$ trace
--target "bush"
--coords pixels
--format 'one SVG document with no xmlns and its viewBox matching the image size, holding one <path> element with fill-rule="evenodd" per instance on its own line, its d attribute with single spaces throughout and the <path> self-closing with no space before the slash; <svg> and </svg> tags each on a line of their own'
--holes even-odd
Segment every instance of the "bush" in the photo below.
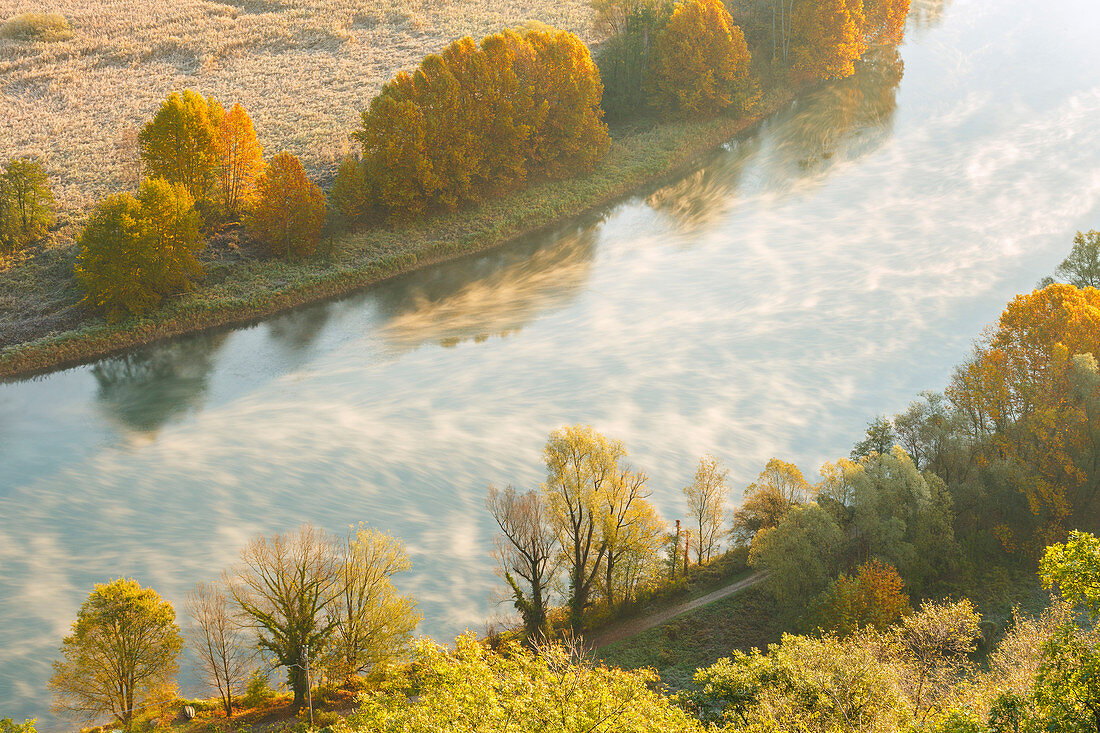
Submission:
<svg viewBox="0 0 1100 733">
<path fill-rule="evenodd" d="M 0 26 L 0 38 L 20 41 L 43 42 L 54 42 L 67 40 L 72 37 L 72 30 L 67 20 L 63 15 L 56 13 L 25 13 L 11 18 Z"/>
<path fill-rule="evenodd" d="M 86 302 L 103 311 L 109 320 L 116 320 L 127 314 L 139 314 L 154 308 L 165 295 L 190 289 L 192 280 L 203 273 L 194 254 L 205 245 L 200 236 L 201 219 L 194 209 L 194 201 L 183 187 L 157 179 L 145 179 L 136 199 L 128 193 L 108 196 L 96 206 L 78 239 L 79 252 L 75 269 L 76 280 L 86 294 Z"/>
<path fill-rule="evenodd" d="M 664 117 L 686 117 L 707 116 L 725 112 L 736 115 L 746 113 L 759 97 L 759 87 L 750 72 L 751 57 L 741 29 L 736 26 L 721 0 L 682 0 L 676 7 L 657 39 L 649 78 L 653 105 Z"/>
<path fill-rule="evenodd" d="M 335 725 L 342 719 L 336 711 L 326 711 L 315 709 L 313 711 L 313 728 L 322 728 Z M 301 723 L 308 724 L 310 720 L 310 712 L 307 707 L 303 707 L 297 714 L 297 720 Z"/>
<path fill-rule="evenodd" d="M 316 251 L 325 221 L 326 209 L 325 197 L 319 187 L 309 181 L 298 158 L 283 151 L 271 159 L 257 185 L 258 199 L 246 222 L 251 233 L 274 254 L 288 257 L 292 254 L 303 257 L 311 255 Z"/>
<path fill-rule="evenodd" d="M 365 171 L 362 163 L 357 157 L 348 155 L 344 160 L 338 171 L 328 198 L 331 207 L 340 214 L 344 222 L 349 224 L 361 222 L 366 218 L 369 210 L 369 199 Z"/>
<path fill-rule="evenodd" d="M 247 708 L 258 707 L 268 702 L 275 697 L 275 693 L 270 684 L 270 679 L 267 673 L 260 669 L 254 669 L 250 674 L 245 693 L 241 699 L 241 704 Z"/>
</svg>

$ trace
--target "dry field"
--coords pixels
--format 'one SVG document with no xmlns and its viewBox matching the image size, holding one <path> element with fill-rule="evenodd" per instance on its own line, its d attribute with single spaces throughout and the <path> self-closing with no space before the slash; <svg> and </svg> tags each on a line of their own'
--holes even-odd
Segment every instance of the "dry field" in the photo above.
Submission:
<svg viewBox="0 0 1100 733">
<path fill-rule="evenodd" d="M 74 35 L 67 41 L 40 43 L 0 39 L 0 161 L 26 154 L 45 159 L 59 204 L 69 215 L 78 213 L 105 193 L 134 186 L 138 172 L 135 133 L 171 91 L 189 88 L 215 96 L 225 103 L 241 102 L 249 109 L 266 152 L 288 150 L 300 156 L 315 176 L 325 180 L 352 146 L 347 136 L 357 122 L 359 112 L 395 72 L 415 66 L 424 55 L 465 34 L 480 37 L 506 26 L 537 20 L 589 37 L 590 10 L 584 0 L 207 0 L 0 0 L 0 23 L 24 12 L 58 12 L 68 19 Z"/>
</svg>

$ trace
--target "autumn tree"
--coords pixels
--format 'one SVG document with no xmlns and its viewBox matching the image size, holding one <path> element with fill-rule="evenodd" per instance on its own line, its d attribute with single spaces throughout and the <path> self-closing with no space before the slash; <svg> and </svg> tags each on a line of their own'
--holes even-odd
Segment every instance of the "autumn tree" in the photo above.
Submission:
<svg viewBox="0 0 1100 733">
<path fill-rule="evenodd" d="M 638 572 L 648 559 L 655 559 L 662 541 L 663 524 L 658 517 L 656 511 L 648 501 L 647 475 L 627 468 L 620 468 L 606 489 L 600 492 L 597 508 L 601 516 L 600 535 L 605 548 L 604 561 L 604 592 L 609 608 L 614 608 L 617 598 L 627 598 L 634 587 Z"/>
<path fill-rule="evenodd" d="M 12 252 L 43 237 L 56 220 L 56 207 L 45 171 L 40 161 L 27 157 L 10 160 L 0 176 L 0 253 Z"/>
<path fill-rule="evenodd" d="M 790 57 L 792 69 L 796 76 L 803 79 L 831 79 L 851 76 L 854 72 L 854 64 L 862 55 L 866 49 L 864 34 L 864 16 L 862 0 L 816 0 L 812 2 L 801 2 L 795 6 L 790 17 L 791 29 L 791 46 Z"/>
<path fill-rule="evenodd" d="M 543 488 L 543 494 L 557 532 L 568 579 L 568 602 L 571 625 L 579 630 L 591 592 L 607 550 L 605 539 L 602 535 L 603 495 L 611 490 L 620 473 L 619 462 L 627 455 L 621 442 L 603 436 L 589 426 L 568 426 L 552 432 L 544 449 L 547 478 Z"/>
<path fill-rule="evenodd" d="M 735 115 L 745 114 L 759 97 L 759 89 L 750 71 L 751 61 L 750 54 L 741 29 L 736 26 L 721 0 L 681 0 L 657 37 L 649 79 L 653 106 L 666 117 L 684 117 L 707 116 L 725 112 Z"/>
<path fill-rule="evenodd" d="M 228 586 L 233 599 L 248 626 L 255 633 L 260 649 L 267 653 L 278 665 L 286 668 L 296 707 L 305 704 L 307 688 L 306 664 L 311 655 L 316 659 L 338 623 L 333 608 L 341 594 L 343 569 L 331 537 L 307 524 L 295 531 L 252 539 L 241 552 L 241 564 L 228 575 Z"/>
<path fill-rule="evenodd" d="M 721 527 L 725 517 L 725 505 L 729 490 L 727 479 L 729 471 L 720 465 L 717 459 L 712 456 L 705 456 L 700 459 L 692 484 L 682 489 L 688 503 L 689 515 L 694 521 L 696 528 L 695 538 L 697 547 L 697 560 L 700 565 L 708 562 L 719 547 Z"/>
<path fill-rule="evenodd" d="M 363 163 L 355 156 L 348 155 L 344 160 L 338 170 L 328 197 L 329 206 L 339 213 L 344 222 L 351 224 L 362 222 L 368 215 L 370 208 L 370 197 Z"/>
<path fill-rule="evenodd" d="M 904 582 L 895 568 L 877 560 L 873 560 L 860 566 L 854 576 L 842 575 L 837 578 L 819 600 L 817 604 L 817 612 L 822 628 L 845 637 L 867 626 L 883 631 L 891 626 L 909 611 L 909 598 L 903 591 Z"/>
<path fill-rule="evenodd" d="M 486 504 L 500 531 L 494 539 L 496 558 L 502 573 L 512 590 L 516 605 L 522 616 L 528 638 L 537 639 L 548 634 L 547 619 L 548 592 L 554 573 L 558 537 L 547 506 L 539 493 L 532 491 L 520 494 L 511 485 L 502 491 L 490 485 Z M 526 585 L 526 589 L 519 587 L 520 579 Z"/>
<path fill-rule="evenodd" d="M 863 7 L 865 16 L 864 31 L 866 40 L 869 44 L 882 45 L 896 45 L 901 43 L 903 39 L 906 20 L 909 12 L 910 0 L 863 0 Z"/>
<path fill-rule="evenodd" d="M 76 281 L 86 294 L 86 301 L 106 314 L 109 320 L 116 320 L 128 314 L 141 314 L 155 307 L 168 294 L 187 290 L 202 271 L 195 255 L 205 244 L 200 234 L 201 218 L 195 211 L 192 198 L 183 187 L 158 179 L 145 179 L 136 198 L 128 194 L 113 194 L 97 204 L 77 240 L 79 251 L 75 267 Z"/>
<path fill-rule="evenodd" d="M 797 504 L 807 501 L 813 495 L 813 489 L 796 466 L 773 457 L 755 481 L 745 489 L 741 506 L 734 512 L 733 535 L 743 542 L 748 542 L 761 530 L 777 526 L 789 510 Z"/>
<path fill-rule="evenodd" d="M 288 257 L 292 255 L 306 257 L 314 253 L 318 245 L 326 214 L 325 197 L 320 188 L 309 180 L 298 158 L 284 151 L 271 158 L 257 184 L 257 200 L 246 220 L 248 229 L 275 254 Z"/>
<path fill-rule="evenodd" d="M 1040 564 L 1039 573 L 1045 588 L 1054 589 L 1071 605 L 1085 608 L 1094 619 L 1100 617 L 1100 538 L 1085 532 L 1073 531 L 1065 543 L 1057 543 L 1047 548 Z"/>
<path fill-rule="evenodd" d="M 155 116 L 141 130 L 139 137 L 146 175 L 183 186 L 195 201 L 204 201 L 216 179 L 219 159 L 217 148 L 217 126 L 211 110 L 213 100 L 186 89 L 182 94 L 173 92 L 161 106 Z"/>
<path fill-rule="evenodd" d="M 118 579 L 108 583 L 96 585 L 82 605 L 68 635 L 61 642 L 61 660 L 54 662 L 54 672 L 49 682 L 59 709 L 90 719 L 107 714 L 119 720 L 129 729 L 135 710 L 171 698 L 175 691 L 175 679 L 178 669 L 177 657 L 184 645 L 172 606 L 153 590 L 142 587 L 133 579 Z"/>
<path fill-rule="evenodd" d="M 1057 276 L 1065 279 L 1071 284 L 1079 288 L 1089 287 L 1100 288 L 1100 231 L 1091 230 L 1086 233 L 1077 232 L 1073 241 L 1073 247 L 1070 254 L 1058 267 L 1055 272 Z"/>
<path fill-rule="evenodd" d="M 209 100 L 209 110 L 214 131 L 213 143 L 217 189 L 220 203 L 226 215 L 231 219 L 239 219 L 253 204 L 256 198 L 257 182 L 264 170 L 263 150 L 258 140 L 252 121 L 244 107 L 237 102 L 228 112 L 216 101 Z"/>
<path fill-rule="evenodd" d="M 208 685 L 216 691 L 220 699 L 227 718 L 232 718 L 234 695 L 240 692 L 249 675 L 251 657 L 244 631 L 234 617 L 233 609 L 227 596 L 220 588 L 208 583 L 199 583 L 188 593 L 187 602 L 188 613 L 192 620 L 189 637 L 192 646 Z"/>
<path fill-rule="evenodd" d="M 396 538 L 360 524 L 334 547 L 338 565 L 337 595 L 328 613 L 333 628 L 324 652 L 328 674 L 334 679 L 343 681 L 356 674 L 369 671 L 399 658 L 409 646 L 420 617 L 415 611 L 416 603 L 411 596 L 399 594 L 393 584 L 394 576 L 409 569 L 411 565 L 403 544 Z"/>
</svg>

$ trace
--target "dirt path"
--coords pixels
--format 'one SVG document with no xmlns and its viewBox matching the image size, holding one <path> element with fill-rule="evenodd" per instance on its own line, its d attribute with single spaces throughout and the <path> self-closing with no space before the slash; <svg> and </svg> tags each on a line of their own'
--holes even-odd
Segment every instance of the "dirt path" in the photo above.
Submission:
<svg viewBox="0 0 1100 733">
<path fill-rule="evenodd" d="M 648 615 L 633 619 L 600 632 L 588 640 L 591 649 L 598 649 L 607 645 L 638 634 L 665 623 L 675 617 L 727 597 L 759 583 L 766 577 L 766 572 L 758 572 L 691 601 Z"/>
</svg>

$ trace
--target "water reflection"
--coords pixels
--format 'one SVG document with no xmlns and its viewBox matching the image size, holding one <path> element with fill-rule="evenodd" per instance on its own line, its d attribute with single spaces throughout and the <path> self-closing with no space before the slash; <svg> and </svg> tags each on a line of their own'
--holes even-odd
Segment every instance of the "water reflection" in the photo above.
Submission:
<svg viewBox="0 0 1100 733">
<path fill-rule="evenodd" d="M 271 319 L 267 324 L 269 335 L 277 342 L 285 346 L 289 352 L 300 352 L 309 348 L 317 339 L 332 316 L 332 302 L 325 302 L 294 310 Z"/>
<path fill-rule="evenodd" d="M 380 311 L 385 319 L 378 332 L 397 350 L 413 350 L 426 342 L 454 346 L 468 339 L 480 343 L 493 336 L 502 337 L 517 333 L 540 312 L 563 307 L 583 290 L 591 269 L 596 246 L 598 228 L 593 222 L 587 222 L 534 240 L 523 246 L 504 248 L 483 256 L 463 260 L 405 279 L 399 287 L 388 288 L 379 300 Z"/>
<path fill-rule="evenodd" d="M 226 340 L 227 333 L 215 334 L 202 334 L 180 341 L 157 345 L 135 352 L 103 360 L 92 367 L 90 371 L 97 384 L 96 397 L 103 408 L 129 428 L 140 431 L 154 431 L 172 419 L 180 417 L 201 406 L 217 351 Z"/>
</svg>

